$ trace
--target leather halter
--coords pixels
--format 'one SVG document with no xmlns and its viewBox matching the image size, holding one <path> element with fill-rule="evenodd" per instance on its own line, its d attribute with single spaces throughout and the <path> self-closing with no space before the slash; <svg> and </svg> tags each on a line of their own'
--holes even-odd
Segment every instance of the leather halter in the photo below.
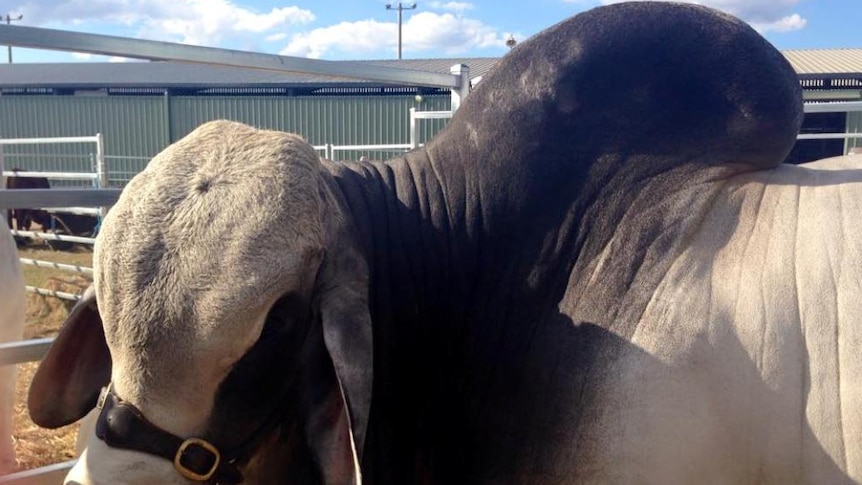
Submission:
<svg viewBox="0 0 862 485">
<path fill-rule="evenodd" d="M 162 429 L 148 421 L 139 409 L 118 397 L 110 384 L 102 389 L 98 404 L 100 412 L 96 425 L 96 436 L 111 447 L 141 452 L 171 460 L 179 474 L 188 479 L 209 484 L 222 484 L 229 485 L 242 483 L 243 477 L 237 465 L 245 459 L 264 436 L 266 428 L 262 426 L 244 443 L 230 452 L 223 452 L 214 445 L 205 440 L 197 438 L 184 439 Z"/>
</svg>

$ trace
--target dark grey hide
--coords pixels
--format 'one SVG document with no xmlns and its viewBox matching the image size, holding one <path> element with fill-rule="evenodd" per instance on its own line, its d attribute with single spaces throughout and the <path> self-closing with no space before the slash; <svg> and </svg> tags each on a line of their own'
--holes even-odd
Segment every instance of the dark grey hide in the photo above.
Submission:
<svg viewBox="0 0 862 485">
<path fill-rule="evenodd" d="M 343 309 L 321 308 L 320 301 L 282 299 L 271 312 L 261 338 L 221 385 L 208 439 L 230 446 L 249 434 L 276 407 L 285 410 L 281 424 L 263 444 L 267 452 L 255 465 L 268 483 L 332 483 L 349 480 L 349 437 L 337 434 L 322 458 L 309 423 L 324 413 L 337 422 L 345 410 L 335 375 L 351 374 L 344 387 L 361 458 L 364 484 L 495 484 L 630 483 L 639 476 L 629 466 L 656 467 L 624 455 L 607 457 L 606 437 L 617 429 L 598 430 L 621 355 L 640 364 L 648 375 L 674 375 L 667 365 L 628 342 L 657 286 L 716 195 L 722 177 L 778 166 L 791 149 L 803 115 L 798 79 L 782 55 L 745 23 L 696 5 L 636 2 L 593 9 L 555 26 L 514 48 L 468 97 L 449 125 L 424 148 L 383 163 L 324 163 L 320 172 L 322 190 L 349 223 L 334 230 L 323 261 L 348 272 L 367 267 L 367 274 L 352 274 L 367 283 L 374 346 L 343 353 L 326 348 L 318 314 Z M 723 347 L 727 359 L 746 360 L 746 353 L 731 341 Z M 757 477 L 758 459 L 751 460 L 735 478 Z M 79 416 L 94 403 L 99 382 L 91 384 L 90 401 L 72 414 Z M 772 391 L 763 386 L 746 390 L 753 395 L 768 397 Z M 685 405 L 686 395 L 669 395 L 668 403 Z M 743 379 L 760 381 L 753 366 Z M 51 416 L 42 421 L 54 423 L 73 416 Z"/>
</svg>

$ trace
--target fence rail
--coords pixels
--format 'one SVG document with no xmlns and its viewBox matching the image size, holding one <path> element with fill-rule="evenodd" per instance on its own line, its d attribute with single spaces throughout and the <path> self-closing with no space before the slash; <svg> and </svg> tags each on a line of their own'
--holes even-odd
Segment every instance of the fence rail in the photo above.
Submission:
<svg viewBox="0 0 862 485">
<path fill-rule="evenodd" d="M 11 230 L 11 233 L 15 236 L 30 238 L 37 238 L 60 241 L 83 244 L 95 244 L 95 238 L 84 237 L 80 236 L 72 236 L 61 234 L 50 233 L 34 231 L 27 231 Z"/>
<path fill-rule="evenodd" d="M 20 258 L 21 264 L 39 267 L 63 270 L 88 275 L 93 275 L 93 268 L 53 262 L 50 261 L 36 260 L 28 258 Z"/>
<path fill-rule="evenodd" d="M 64 478 L 74 465 L 77 460 L 72 460 L 34 469 L 14 473 L 4 476 L 0 476 L 0 484 L 7 485 L 56 485 L 62 483 Z"/>
<path fill-rule="evenodd" d="M 0 209 L 4 209 L 16 207 L 29 207 L 52 206 L 64 207 L 79 206 L 109 206 L 114 204 L 119 197 L 122 189 L 108 188 L 100 189 L 34 189 L 17 191 L 7 190 L 0 190 Z"/>
<path fill-rule="evenodd" d="M 54 340 L 53 338 L 41 338 L 37 339 L 32 339 L 16 342 L 0 343 L 0 366 L 37 361 L 42 359 L 47 352 Z"/>
</svg>

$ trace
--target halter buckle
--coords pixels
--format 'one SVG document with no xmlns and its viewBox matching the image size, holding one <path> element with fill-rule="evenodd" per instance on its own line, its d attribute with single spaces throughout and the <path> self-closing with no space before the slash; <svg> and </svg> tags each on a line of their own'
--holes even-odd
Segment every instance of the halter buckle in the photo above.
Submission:
<svg viewBox="0 0 862 485">
<path fill-rule="evenodd" d="M 201 482 L 207 481 L 214 476 L 220 464 L 221 458 L 220 453 L 216 447 L 203 439 L 195 438 L 189 438 L 182 443 L 177 451 L 173 461 L 175 469 L 183 476 L 188 479 Z M 212 462 L 208 470 L 204 473 L 199 473 L 188 467 L 184 461 L 186 455 L 196 450 L 201 450 L 210 454 Z"/>
</svg>

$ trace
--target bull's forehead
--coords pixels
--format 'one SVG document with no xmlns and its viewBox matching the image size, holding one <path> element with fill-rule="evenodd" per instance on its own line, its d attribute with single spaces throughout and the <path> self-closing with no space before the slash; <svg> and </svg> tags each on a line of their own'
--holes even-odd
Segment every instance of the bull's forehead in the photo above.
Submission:
<svg viewBox="0 0 862 485">
<path fill-rule="evenodd" d="M 310 251 L 320 244 L 318 176 L 318 159 L 312 148 L 298 137 L 284 133 L 258 130 L 237 123 L 215 122 L 203 126 L 155 157 L 145 170 L 131 181 L 105 221 L 96 245 L 95 260 L 99 304 L 109 344 L 114 348 L 142 349 L 167 365 L 181 355 L 210 351 L 212 346 L 248 338 L 254 326 L 259 325 L 269 304 L 285 292 L 302 283 Z"/>
</svg>

